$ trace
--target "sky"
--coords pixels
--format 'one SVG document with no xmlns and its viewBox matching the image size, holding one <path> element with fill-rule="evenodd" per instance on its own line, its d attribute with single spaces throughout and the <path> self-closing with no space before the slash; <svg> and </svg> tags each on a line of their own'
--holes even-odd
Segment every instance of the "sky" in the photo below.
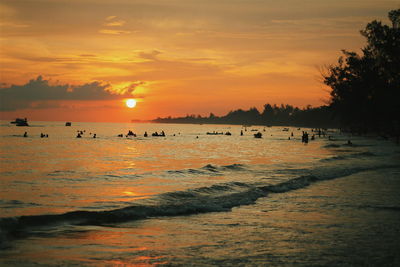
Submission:
<svg viewBox="0 0 400 267">
<path fill-rule="evenodd" d="M 0 119 L 12 119 L 18 117 L 27 117 L 32 120 L 125 122 L 191 114 L 207 115 L 211 112 L 217 115 L 223 115 L 232 110 L 255 107 L 262 111 L 264 104 L 289 104 L 300 107 L 324 105 L 329 99 L 329 89 L 322 84 L 320 70 L 336 62 L 342 49 L 357 51 L 366 43 L 359 32 L 371 20 L 378 20 L 388 23 L 387 14 L 390 10 L 400 8 L 400 0 L 112 0 L 0 0 Z M 127 108 L 124 101 L 130 97 L 138 100 L 135 108 Z"/>
</svg>

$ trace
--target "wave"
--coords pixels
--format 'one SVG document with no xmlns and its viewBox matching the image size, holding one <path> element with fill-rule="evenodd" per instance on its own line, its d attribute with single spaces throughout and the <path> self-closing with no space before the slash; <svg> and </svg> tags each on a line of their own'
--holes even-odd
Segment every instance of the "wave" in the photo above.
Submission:
<svg viewBox="0 0 400 267">
<path fill-rule="evenodd" d="M 338 148 L 342 145 L 336 144 L 328 144 L 321 147 L 325 148 Z"/>
<path fill-rule="evenodd" d="M 47 174 L 47 176 L 62 176 L 68 174 L 72 174 L 76 172 L 72 170 L 56 170 L 54 171 L 53 171 Z"/>
<path fill-rule="evenodd" d="M 357 207 L 360 209 L 368 209 L 381 210 L 385 211 L 400 212 L 400 206 L 392 206 L 374 205 L 361 205 Z"/>
<path fill-rule="evenodd" d="M 265 197 L 274 193 L 283 193 L 306 187 L 316 182 L 343 177 L 360 172 L 380 169 L 398 167 L 398 165 L 383 165 L 381 166 L 368 166 L 338 169 L 337 167 L 323 167 L 310 170 L 309 173 L 286 181 L 275 184 L 255 184 L 239 182 L 233 182 L 213 185 L 208 187 L 204 187 L 161 194 L 154 198 L 141 201 L 127 207 L 109 210 L 97 211 L 73 211 L 62 214 L 25 216 L 4 218 L 0 218 L 0 246 L 7 240 L 11 240 L 29 232 L 33 228 L 37 228 L 61 225 L 63 224 L 80 225 L 104 225 L 142 219 L 150 217 L 171 216 L 186 215 L 209 212 L 229 211 L 234 207 L 252 204 L 261 197 Z M 227 168 L 240 169 L 244 167 L 240 165 L 231 165 L 219 167 L 211 165 L 208 165 L 202 168 L 217 170 Z"/>
<path fill-rule="evenodd" d="M 175 170 L 170 170 L 166 171 L 167 174 L 178 175 L 184 175 L 182 176 L 191 175 L 201 175 L 218 176 L 222 175 L 225 172 L 244 171 L 248 170 L 246 166 L 242 164 L 235 164 L 223 166 L 217 166 L 210 164 L 209 164 L 197 169 L 189 168 L 191 169 Z"/>
<path fill-rule="evenodd" d="M 243 164 L 234 164 L 222 166 L 218 166 L 210 164 L 198 168 L 194 168 L 175 170 L 169 170 L 157 172 L 130 173 L 128 174 L 101 174 L 89 178 L 94 179 L 109 181 L 116 180 L 132 180 L 155 176 L 171 177 L 206 176 L 212 177 L 219 176 L 228 175 L 233 172 L 250 171 L 249 167 Z M 56 170 L 47 174 L 48 179 L 52 180 L 61 181 L 68 183 L 72 183 L 83 182 L 87 180 L 89 173 L 85 172 L 79 173 L 75 171 L 63 170 Z M 78 176 L 80 177 L 73 177 Z"/>
<path fill-rule="evenodd" d="M 31 202 L 27 203 L 28 202 L 24 202 L 17 200 L 0 200 L 0 207 L 3 208 L 14 208 L 18 206 L 19 207 L 39 206 L 41 206 L 40 204 Z"/>
<path fill-rule="evenodd" d="M 209 171 L 216 172 L 229 170 L 236 171 L 241 171 L 246 169 L 245 165 L 241 164 L 234 164 L 222 166 L 216 166 L 209 164 L 201 168 Z"/>
<path fill-rule="evenodd" d="M 340 144 L 330 143 L 331 144 L 327 144 L 321 147 L 326 148 L 332 148 L 349 147 L 369 147 L 372 145 L 368 144 L 357 144 L 351 143 L 353 144 L 344 143 Z M 334 140 L 337 141 L 345 141 L 343 140 Z"/>
<path fill-rule="evenodd" d="M 342 160 L 358 158 L 370 157 L 374 157 L 377 156 L 377 155 L 371 152 L 361 152 L 357 153 L 354 153 L 345 155 L 341 155 L 328 158 L 324 159 L 319 160 L 321 161 L 327 161 Z"/>
</svg>

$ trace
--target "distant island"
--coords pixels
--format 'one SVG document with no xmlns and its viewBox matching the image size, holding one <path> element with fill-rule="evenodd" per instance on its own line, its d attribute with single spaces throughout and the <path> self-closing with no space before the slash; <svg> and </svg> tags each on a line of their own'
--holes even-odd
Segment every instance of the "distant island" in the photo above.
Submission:
<svg viewBox="0 0 400 267">
<path fill-rule="evenodd" d="M 207 116 L 203 117 L 200 115 L 187 115 L 184 117 L 174 117 L 158 118 L 152 121 L 158 123 L 178 123 L 201 124 L 222 124 L 245 125 L 283 126 L 319 127 L 328 128 L 338 127 L 339 123 L 334 119 L 333 109 L 329 106 L 324 106 L 313 108 L 309 106 L 303 109 L 289 105 L 282 104 L 279 106 L 277 105 L 265 104 L 262 113 L 255 107 L 245 110 L 240 109 L 232 111 L 223 116 L 217 116 L 212 113 Z"/>
</svg>

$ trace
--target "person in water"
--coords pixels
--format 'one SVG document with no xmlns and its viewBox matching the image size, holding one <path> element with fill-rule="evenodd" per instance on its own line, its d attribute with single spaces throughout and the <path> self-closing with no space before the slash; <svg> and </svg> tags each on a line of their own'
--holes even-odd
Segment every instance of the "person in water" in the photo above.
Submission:
<svg viewBox="0 0 400 267">
<path fill-rule="evenodd" d="M 307 132 L 303 131 L 302 140 L 303 143 L 308 143 L 309 139 L 309 136 Z"/>
<path fill-rule="evenodd" d="M 27 132 L 25 132 L 23 136 L 24 137 L 28 137 Z"/>
<path fill-rule="evenodd" d="M 348 139 L 347 144 L 348 145 L 353 145 L 353 144 L 350 139 L 349 141 Z"/>
</svg>

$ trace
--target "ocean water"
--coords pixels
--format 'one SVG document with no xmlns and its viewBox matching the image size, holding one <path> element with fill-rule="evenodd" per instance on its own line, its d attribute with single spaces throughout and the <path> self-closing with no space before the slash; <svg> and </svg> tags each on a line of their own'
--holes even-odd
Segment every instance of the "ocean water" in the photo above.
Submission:
<svg viewBox="0 0 400 267">
<path fill-rule="evenodd" d="M 400 147 L 391 141 L 345 135 L 330 129 L 325 137 L 317 137 L 306 145 L 301 142 L 302 130 L 312 134 L 311 129 L 289 127 L 289 131 L 282 131 L 283 127 L 248 127 L 224 125 L 184 125 L 162 124 L 73 123 L 70 128 L 59 122 L 31 122 L 31 127 L 16 127 L 3 120 L 0 127 L 0 266 L 148 266 L 157 265 L 180 266 L 339 266 L 400 266 Z M 129 129 L 138 134 L 136 138 L 118 137 L 118 133 L 126 135 Z M 164 130 L 166 137 L 152 137 L 150 133 Z M 206 135 L 212 131 L 233 133 L 230 135 Z M 258 140 L 252 136 L 259 130 L 264 137 Z M 77 131 L 84 131 L 82 138 L 76 138 Z M 49 138 L 41 138 L 40 133 L 48 134 Z M 151 136 L 143 137 L 145 130 Z M 22 137 L 26 130 L 29 137 Z M 350 138 L 353 144 L 346 144 Z"/>
</svg>

